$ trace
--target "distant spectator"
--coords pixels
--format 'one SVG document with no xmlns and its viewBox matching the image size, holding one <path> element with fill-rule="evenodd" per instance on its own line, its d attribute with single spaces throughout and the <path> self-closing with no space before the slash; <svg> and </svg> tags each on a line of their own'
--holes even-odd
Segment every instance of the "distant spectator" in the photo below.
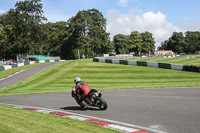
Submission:
<svg viewBox="0 0 200 133">
<path fill-rule="evenodd" d="M 11 60 L 9 60 L 9 65 L 12 65 L 13 63 L 13 61 Z"/>
</svg>

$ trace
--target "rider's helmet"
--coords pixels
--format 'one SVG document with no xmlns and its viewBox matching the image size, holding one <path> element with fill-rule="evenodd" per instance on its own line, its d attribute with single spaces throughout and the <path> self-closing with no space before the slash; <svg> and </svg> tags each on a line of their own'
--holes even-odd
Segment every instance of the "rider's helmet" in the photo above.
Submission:
<svg viewBox="0 0 200 133">
<path fill-rule="evenodd" d="M 74 81 L 76 84 L 81 81 L 81 78 L 80 77 L 76 77 L 75 76 Z"/>
</svg>

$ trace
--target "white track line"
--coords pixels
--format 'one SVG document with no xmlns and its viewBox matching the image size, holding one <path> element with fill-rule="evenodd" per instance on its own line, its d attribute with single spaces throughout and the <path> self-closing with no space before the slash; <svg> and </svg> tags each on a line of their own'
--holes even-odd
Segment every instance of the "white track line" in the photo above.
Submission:
<svg viewBox="0 0 200 133">
<path fill-rule="evenodd" d="M 6 77 L 5 78 L 1 78 L 0 80 L 3 80 L 13 76 L 22 72 L 28 69 L 24 69 L 24 70 L 19 71 Z"/>
</svg>

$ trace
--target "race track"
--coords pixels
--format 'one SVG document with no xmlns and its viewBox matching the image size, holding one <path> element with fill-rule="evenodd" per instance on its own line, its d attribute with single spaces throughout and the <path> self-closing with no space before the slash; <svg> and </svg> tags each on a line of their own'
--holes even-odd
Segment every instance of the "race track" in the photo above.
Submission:
<svg viewBox="0 0 200 133">
<path fill-rule="evenodd" d="M 27 69 L 22 72 L 21 72 L 16 75 L 6 78 L 7 79 L 0 80 L 0 89 L 6 87 L 6 86 L 10 86 L 11 85 L 19 82 L 26 79 L 27 78 L 32 76 L 40 72 L 53 65 L 57 63 L 60 63 L 58 62 L 53 62 L 55 63 L 51 63 L 35 66 L 37 67 L 34 67 Z"/>
<path fill-rule="evenodd" d="M 109 106 L 107 110 L 103 111 L 98 110 L 94 109 L 82 110 L 76 103 L 69 92 L 58 93 L 38 94 L 25 95 L 9 96 L 0 96 L 0 103 L 15 104 L 22 105 L 39 107 L 59 110 L 92 116 L 101 118 L 108 119 L 131 124 L 149 128 L 170 133 L 196 133 L 200 132 L 200 87 L 195 87 L 191 88 L 190 87 L 186 88 L 164 88 L 142 89 L 137 89 L 115 90 L 107 90 L 103 91 L 103 97 L 107 102 Z M 15 76 L 20 76 L 19 74 Z"/>
</svg>

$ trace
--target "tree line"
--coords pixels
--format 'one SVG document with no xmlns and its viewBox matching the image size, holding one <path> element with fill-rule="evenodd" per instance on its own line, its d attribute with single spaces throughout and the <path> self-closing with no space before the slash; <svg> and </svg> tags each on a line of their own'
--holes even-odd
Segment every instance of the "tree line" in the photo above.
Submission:
<svg viewBox="0 0 200 133">
<path fill-rule="evenodd" d="M 187 33 L 186 31 L 184 35 L 182 32 L 174 32 L 172 36 L 167 40 L 166 40 L 160 44 L 162 45 L 157 48 L 160 50 L 171 50 L 176 53 L 177 53 L 181 54 L 179 53 L 193 54 L 198 52 L 199 50 L 200 52 L 200 32 L 198 31 L 193 32 L 191 31 L 187 31 Z"/>
<path fill-rule="evenodd" d="M 47 19 L 44 17 L 42 7 L 41 0 L 26 0 L 24 1 L 20 1 L 15 4 L 15 8 L 11 9 L 7 12 L 0 15 L 0 59 L 15 59 L 17 54 L 18 55 L 26 53 L 30 55 L 31 54 L 38 54 L 56 56 L 60 56 L 64 59 L 73 58 L 80 58 L 80 56 L 84 54 L 85 56 L 90 57 L 101 55 L 110 51 L 111 51 L 112 47 L 110 40 L 109 35 L 106 31 L 106 20 L 103 16 L 102 13 L 95 9 L 92 9 L 80 11 L 73 17 L 66 21 L 51 23 L 50 22 L 46 23 Z"/>
<path fill-rule="evenodd" d="M 63 59 L 75 59 L 79 58 L 83 55 L 88 58 L 91 57 L 100 56 L 107 53 L 108 54 L 114 53 L 119 54 L 126 54 L 133 53 L 137 55 L 141 53 L 147 53 L 151 52 L 155 50 L 155 42 L 152 33 L 148 32 L 140 33 L 136 31 L 131 32 L 130 35 L 126 35 L 120 34 L 114 36 L 112 42 L 110 38 L 110 34 L 106 32 L 106 26 L 107 24 L 106 19 L 101 12 L 96 9 L 91 9 L 80 11 L 74 16 L 69 19 L 69 20 L 52 23 L 51 22 L 47 22 L 47 18 L 44 16 L 43 7 L 41 0 L 25 0 L 16 2 L 15 7 L 6 12 L 7 13 L 0 14 L 0 59 L 16 59 L 17 55 L 25 54 L 34 55 L 44 55 L 59 56 Z M 180 32 L 174 32 L 172 36 L 167 40 L 161 43 L 157 50 L 172 50 L 177 53 L 195 53 L 200 51 L 200 32 L 198 31 L 194 32 L 188 31 L 184 33 Z"/>
<path fill-rule="evenodd" d="M 54 23 L 48 22 L 46 17 L 44 16 L 43 7 L 41 0 L 25 0 L 16 2 L 15 8 L 11 9 L 5 13 L 0 14 L 0 59 L 16 59 L 17 55 L 25 54 L 34 55 L 44 55 L 59 56 L 63 59 L 75 59 L 80 58 L 82 54 L 87 57 L 91 57 L 100 56 L 103 54 L 109 54 L 115 52 L 118 54 L 123 53 L 123 54 L 133 52 L 137 53 L 142 52 L 154 51 L 155 47 L 154 45 L 155 41 L 152 37 L 152 34 L 148 32 L 142 33 L 136 32 L 138 31 L 133 32 L 128 36 L 117 34 L 111 42 L 110 38 L 110 34 L 106 32 L 106 20 L 102 14 L 96 9 L 91 9 L 80 11 L 77 14 L 66 21 L 62 21 Z"/>
</svg>

